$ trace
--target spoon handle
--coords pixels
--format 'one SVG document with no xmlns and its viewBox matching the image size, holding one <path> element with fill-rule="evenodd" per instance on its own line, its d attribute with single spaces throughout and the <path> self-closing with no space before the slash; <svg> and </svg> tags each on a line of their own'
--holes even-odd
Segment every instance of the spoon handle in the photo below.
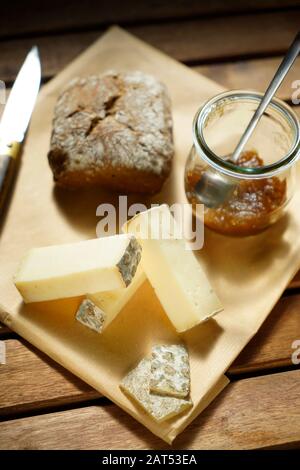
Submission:
<svg viewBox="0 0 300 470">
<path fill-rule="evenodd" d="M 232 155 L 231 160 L 236 162 L 240 154 L 251 135 L 259 120 L 263 114 L 277 90 L 291 67 L 296 59 L 300 51 L 300 32 L 299 32 L 290 46 L 286 54 L 272 80 L 265 93 L 260 103 L 248 125 L 237 146 Z"/>
</svg>

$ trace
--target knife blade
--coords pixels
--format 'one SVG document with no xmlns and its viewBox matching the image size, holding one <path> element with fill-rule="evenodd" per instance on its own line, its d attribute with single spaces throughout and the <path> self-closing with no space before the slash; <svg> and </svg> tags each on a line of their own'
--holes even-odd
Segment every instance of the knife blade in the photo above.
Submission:
<svg viewBox="0 0 300 470">
<path fill-rule="evenodd" d="M 2 208 L 15 174 L 17 157 L 28 126 L 40 87 L 41 75 L 41 68 L 38 50 L 35 45 L 28 54 L 20 70 L 14 83 L 5 107 L 0 124 L 0 212 Z"/>
</svg>

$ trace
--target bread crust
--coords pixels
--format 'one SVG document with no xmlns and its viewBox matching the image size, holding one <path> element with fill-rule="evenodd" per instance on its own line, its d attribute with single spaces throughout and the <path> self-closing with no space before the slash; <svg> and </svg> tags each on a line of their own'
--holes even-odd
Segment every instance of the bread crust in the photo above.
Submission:
<svg viewBox="0 0 300 470">
<path fill-rule="evenodd" d="M 174 151 L 172 131 L 171 102 L 165 86 L 153 77 L 140 72 L 120 73 L 112 71 L 99 76 L 92 76 L 85 78 L 76 78 L 71 82 L 59 97 L 55 108 L 50 148 L 48 159 L 56 183 L 60 186 L 73 189 L 97 185 L 123 192 L 154 193 L 159 191 L 170 172 Z"/>
</svg>

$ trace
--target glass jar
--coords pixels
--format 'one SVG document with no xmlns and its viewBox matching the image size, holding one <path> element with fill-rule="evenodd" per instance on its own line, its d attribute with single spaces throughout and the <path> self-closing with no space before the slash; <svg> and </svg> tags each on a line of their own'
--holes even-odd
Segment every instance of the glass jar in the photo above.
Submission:
<svg viewBox="0 0 300 470">
<path fill-rule="evenodd" d="M 205 103 L 197 112 L 193 124 L 193 145 L 187 160 L 185 170 L 185 189 L 187 198 L 193 205 L 205 202 L 199 184 L 205 171 L 205 178 L 202 182 L 207 180 L 214 185 L 213 190 L 223 189 L 220 185 L 226 183 L 230 189 L 225 195 L 223 190 L 221 202 L 213 204 L 204 204 L 204 224 L 218 233 L 235 236 L 244 236 L 253 235 L 262 231 L 278 220 L 282 215 L 293 194 L 295 186 L 295 163 L 299 154 L 300 136 L 298 118 L 288 105 L 275 97 L 268 107 L 246 145 L 236 164 L 229 160 L 263 95 L 257 92 L 235 90 L 220 94 Z"/>
</svg>

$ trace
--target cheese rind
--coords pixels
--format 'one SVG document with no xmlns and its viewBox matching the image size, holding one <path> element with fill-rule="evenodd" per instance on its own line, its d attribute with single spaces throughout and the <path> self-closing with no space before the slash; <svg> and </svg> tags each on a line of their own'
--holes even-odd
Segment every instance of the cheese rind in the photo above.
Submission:
<svg viewBox="0 0 300 470">
<path fill-rule="evenodd" d="M 123 231 L 135 234 L 143 248 L 142 261 L 143 268 L 163 307 L 170 320 L 178 332 L 183 332 L 205 321 L 223 309 L 221 304 L 211 286 L 203 269 L 191 250 L 187 249 L 185 239 L 176 238 L 179 231 L 167 205 L 162 205 L 136 215 L 123 226 Z M 144 237 L 149 233 L 155 237 Z"/>
<path fill-rule="evenodd" d="M 141 257 L 141 248 L 135 237 L 125 234 L 83 241 L 71 244 L 56 245 L 33 249 L 29 251 L 21 263 L 14 280 L 16 286 L 20 292 L 25 302 L 35 302 L 65 298 L 84 295 L 88 293 L 92 293 L 122 288 L 129 285 L 135 273 Z"/>
<path fill-rule="evenodd" d="M 146 279 L 146 276 L 142 268 L 140 263 L 137 268 L 135 275 L 132 280 L 132 281 L 128 287 L 109 291 L 101 292 L 94 294 L 87 294 L 87 298 L 96 306 L 102 311 L 104 318 L 102 327 L 101 332 L 103 332 L 106 328 L 118 314 L 129 301 Z"/>
<path fill-rule="evenodd" d="M 157 345 L 152 348 L 151 365 L 150 391 L 157 394 L 172 396 L 180 398 L 184 398 L 188 396 L 190 392 L 190 372 L 188 350 L 182 345 L 177 344 L 173 345 Z"/>
<path fill-rule="evenodd" d="M 166 396 L 155 395 L 150 393 L 151 361 L 149 358 L 143 358 L 136 368 L 131 371 L 122 381 L 120 385 L 121 390 L 132 398 L 156 421 L 161 422 L 169 419 L 177 415 L 182 413 L 191 407 L 193 403 L 190 399 L 184 399 Z"/>
<path fill-rule="evenodd" d="M 102 332 L 106 317 L 104 312 L 96 306 L 93 302 L 88 299 L 84 299 L 81 303 L 76 313 L 76 320 L 91 329 L 98 333 Z"/>
</svg>

